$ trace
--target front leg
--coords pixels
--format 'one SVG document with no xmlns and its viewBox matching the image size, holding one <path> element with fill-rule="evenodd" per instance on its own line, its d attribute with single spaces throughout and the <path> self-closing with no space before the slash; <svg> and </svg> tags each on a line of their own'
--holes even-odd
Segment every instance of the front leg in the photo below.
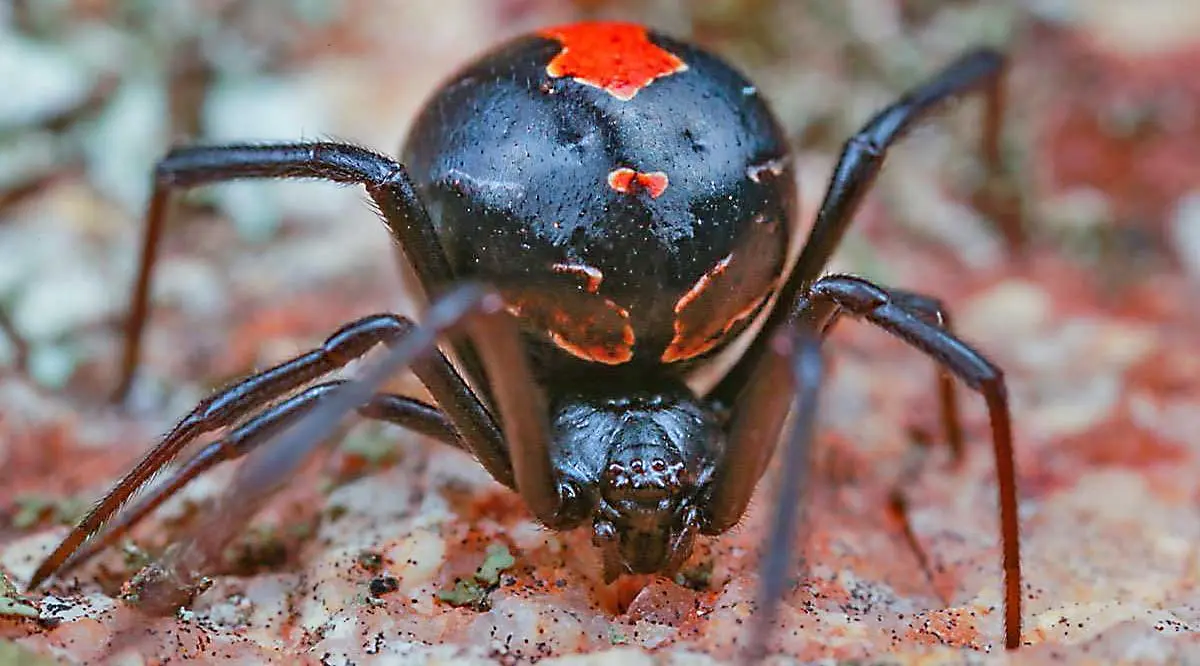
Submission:
<svg viewBox="0 0 1200 666">
<path fill-rule="evenodd" d="M 1021 581 L 1018 507 L 1011 423 L 1006 385 L 1002 371 L 981 354 L 940 326 L 929 322 L 927 313 L 914 312 L 883 289 L 864 279 L 851 276 L 835 275 L 822 278 L 813 284 L 795 313 L 798 319 L 820 327 L 842 313 L 867 320 L 923 352 L 984 397 L 989 412 L 995 458 L 1005 591 L 1005 644 L 1007 649 L 1016 649 L 1020 644 L 1021 616 Z"/>
<path fill-rule="evenodd" d="M 539 521 L 551 526 L 565 503 L 549 456 L 549 425 L 540 388 L 534 383 L 525 358 L 516 323 L 498 294 L 481 286 L 470 284 L 458 286 L 434 301 L 423 322 L 393 346 L 378 362 L 369 366 L 360 378 L 337 387 L 265 440 L 255 442 L 253 455 L 247 456 L 216 508 L 183 535 L 178 548 L 158 567 L 165 573 L 143 587 L 142 598 L 153 599 L 153 608 L 169 609 L 181 600 L 181 593 L 221 555 L 230 538 L 237 534 L 273 493 L 290 479 L 312 450 L 335 432 L 343 417 L 368 405 L 389 377 L 434 351 L 439 337 L 466 335 L 479 347 L 498 399 L 497 406 L 511 459 L 513 481 L 527 506 Z"/>
<path fill-rule="evenodd" d="M 985 48 L 967 52 L 926 82 L 908 91 L 897 101 L 876 114 L 852 137 L 846 141 L 811 230 L 791 273 L 780 288 L 774 308 L 763 330 L 776 330 L 786 325 L 809 287 L 818 279 L 856 215 L 862 202 L 883 166 L 888 153 L 913 127 L 937 113 L 954 100 L 970 94 L 983 94 L 985 104 L 981 151 L 993 181 L 1001 178 L 1004 171 L 998 145 L 1005 105 L 1003 83 L 1007 64 L 1004 54 Z M 767 343 L 764 336 L 759 336 L 711 394 L 719 400 L 728 403 L 742 391 Z M 999 220 L 1014 248 L 1024 242 L 1023 222 L 1018 214 L 1001 214 Z"/>
<path fill-rule="evenodd" d="M 155 168 L 152 195 L 146 213 L 143 242 L 136 281 L 131 295 L 117 394 L 119 399 L 127 394 L 140 357 L 141 343 L 148 316 L 152 277 L 172 198 L 177 192 L 209 184 L 248 179 L 313 179 L 364 186 L 416 273 L 426 294 L 434 296 L 451 283 L 453 275 L 430 218 L 403 165 L 393 159 L 354 145 L 322 142 L 273 145 L 245 145 L 176 148 L 166 155 Z M 475 351 L 465 344 L 454 349 L 472 379 L 483 384 Z"/>
<path fill-rule="evenodd" d="M 766 350 L 753 374 L 754 379 L 735 405 L 730 424 L 728 453 L 714 477 L 704 532 L 714 534 L 730 529 L 743 515 L 753 492 L 777 444 L 782 441 L 784 448 L 772 517 L 760 557 L 756 612 L 750 622 L 749 635 L 742 654 L 744 663 L 757 664 L 764 658 L 779 606 L 786 592 L 789 571 L 794 567 L 794 544 L 804 522 L 812 459 L 819 396 L 824 368 L 819 336 L 816 331 L 801 324 L 779 331 L 762 333 L 769 336 Z M 795 413 L 790 431 L 783 433 L 783 427 L 790 411 Z"/>
<path fill-rule="evenodd" d="M 309 411 L 347 381 L 336 380 L 313 386 L 296 395 L 257 414 L 225 436 L 205 446 L 171 473 L 167 478 L 118 514 L 102 530 L 73 553 L 53 574 L 60 577 L 77 567 L 115 543 L 164 503 L 191 482 L 219 464 L 243 457 Z M 377 395 L 356 411 L 362 417 L 393 424 L 424 435 L 442 443 L 466 449 L 451 420 L 438 409 L 408 397 L 386 393 Z"/>
<path fill-rule="evenodd" d="M 729 428 L 730 450 L 737 453 L 723 466 L 722 481 L 714 485 L 722 490 L 714 503 L 714 512 L 709 520 L 710 527 L 705 533 L 717 534 L 731 527 L 740 520 L 760 478 L 771 458 L 791 405 L 790 392 L 779 389 L 792 383 L 789 367 L 780 358 L 779 344 L 790 348 L 788 343 L 768 336 L 767 353 L 751 373 L 743 391 L 729 405 L 734 407 Z M 953 378 L 943 366 L 938 367 L 938 390 L 942 418 L 948 442 L 956 461 L 963 456 L 962 432 Z M 887 292 L 893 302 L 931 325 L 947 330 L 952 329 L 948 312 L 938 299 L 910 292 L 895 290 Z M 822 339 L 829 334 L 845 311 L 840 308 L 824 306 L 806 312 L 804 320 L 796 322 Z"/>
<path fill-rule="evenodd" d="M 87 515 L 34 573 L 30 587 L 35 587 L 61 567 L 89 536 L 97 531 L 155 474 L 172 462 L 184 447 L 206 432 L 233 425 L 256 411 L 365 355 L 378 344 L 400 348 L 414 333 L 415 325 L 405 318 L 390 313 L 365 317 L 345 326 L 327 339 L 321 346 L 236 383 L 206 399 L 179 422 Z M 513 488 L 514 483 L 511 464 L 500 428 L 490 413 L 441 353 L 434 353 L 419 359 L 413 365 L 414 371 L 450 419 L 463 443 L 495 479 Z"/>
<path fill-rule="evenodd" d="M 736 397 L 729 427 L 729 453 L 713 483 L 706 534 L 714 534 L 729 529 L 741 518 L 779 439 L 790 409 L 797 412 L 791 432 L 785 435 L 784 460 L 769 537 L 764 547 L 758 607 L 747 648 L 751 661 L 763 658 L 771 619 L 783 592 L 797 524 L 801 523 L 802 494 L 807 483 L 821 365 L 817 341 L 844 315 L 864 318 L 930 355 L 939 365 L 985 396 L 991 418 L 997 470 L 1005 593 L 1005 645 L 1009 650 L 1019 647 L 1021 623 L 1021 580 L 1015 475 L 1007 395 L 1002 373 L 990 361 L 953 336 L 935 314 L 943 310 L 933 300 L 905 292 L 896 296 L 864 280 L 848 276 L 830 276 L 817 281 L 798 306 L 791 326 L 776 332 L 764 331 L 765 344 L 743 392 Z"/>
</svg>

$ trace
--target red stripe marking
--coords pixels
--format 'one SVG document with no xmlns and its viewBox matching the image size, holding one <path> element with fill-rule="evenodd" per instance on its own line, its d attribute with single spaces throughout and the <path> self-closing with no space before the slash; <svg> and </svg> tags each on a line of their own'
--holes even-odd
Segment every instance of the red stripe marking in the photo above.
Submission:
<svg viewBox="0 0 1200 666">
<path fill-rule="evenodd" d="M 583 280 L 585 289 L 589 293 L 597 293 L 600 286 L 603 280 L 603 273 L 597 268 L 583 264 L 571 263 L 560 263 L 552 264 L 551 268 L 555 273 L 575 275 Z"/>
<path fill-rule="evenodd" d="M 685 313 L 693 303 L 707 293 L 722 277 L 734 256 L 730 254 L 721 260 L 705 274 L 679 299 L 674 308 L 676 319 L 674 323 L 674 336 L 660 358 L 663 363 L 671 363 L 688 359 L 704 354 L 716 347 L 738 323 L 754 314 L 769 296 L 770 291 L 755 299 L 721 323 L 714 321 L 707 316 L 691 318 Z"/>
<path fill-rule="evenodd" d="M 636 336 L 630 323 L 628 311 L 608 299 L 603 299 L 597 308 L 594 304 L 587 308 L 570 310 L 557 307 L 552 303 L 537 300 L 527 301 L 518 299 L 506 303 L 506 309 L 513 315 L 526 321 L 528 325 L 542 328 L 551 342 L 564 351 L 585 361 L 614 365 L 626 363 L 633 358 Z"/>
<path fill-rule="evenodd" d="M 625 324 L 621 329 L 622 340 L 618 343 L 607 343 L 577 344 L 560 332 L 553 330 L 549 331 L 550 339 L 560 348 L 578 358 L 607 365 L 618 365 L 628 362 L 633 356 L 634 333 L 631 326 Z"/>
<path fill-rule="evenodd" d="M 629 101 L 640 91 L 656 79 L 687 70 L 687 66 L 680 58 L 650 41 L 645 27 L 636 24 L 615 22 L 585 22 L 541 30 L 539 35 L 559 42 L 563 48 L 546 66 L 547 75 L 553 78 L 572 76 L 576 81 L 602 89 L 622 101 Z"/>
</svg>

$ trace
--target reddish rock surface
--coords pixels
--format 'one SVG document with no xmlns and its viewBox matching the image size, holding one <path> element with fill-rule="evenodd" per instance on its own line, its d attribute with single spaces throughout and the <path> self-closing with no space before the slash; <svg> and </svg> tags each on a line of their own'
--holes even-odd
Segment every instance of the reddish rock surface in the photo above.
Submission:
<svg viewBox="0 0 1200 666">
<path fill-rule="evenodd" d="M 1025 587 L 1023 648 L 1003 653 L 994 469 L 982 400 L 962 390 L 970 452 L 959 469 L 939 446 L 907 490 L 903 520 L 887 503 L 916 439 L 940 441 L 932 365 L 924 358 L 865 325 L 843 325 L 829 348 L 834 367 L 824 397 L 818 461 L 803 542 L 810 567 L 787 598 L 772 644 L 775 663 L 851 660 L 893 663 L 1192 663 L 1200 656 L 1200 288 L 1187 272 L 1187 224 L 1179 200 L 1200 189 L 1196 144 L 1195 30 L 1152 41 L 1143 32 L 1200 20 L 1195 3 L 1142 0 L 1141 12 L 1166 21 L 1131 20 L 1104 3 L 1072 0 L 1055 17 L 1021 14 L 993 3 L 838 3 L 736 2 L 721 10 L 626 2 L 571 3 L 701 38 L 748 70 L 779 109 L 801 146 L 798 173 L 810 217 L 840 140 L 902 87 L 973 42 L 1007 39 L 1016 45 L 1008 146 L 1036 232 L 1032 250 L 1021 260 L 1006 259 L 997 237 L 968 204 L 978 119 L 972 108 L 950 114 L 897 150 L 833 267 L 938 295 L 951 305 L 960 332 L 1007 371 L 1016 429 Z M 748 635 L 758 553 L 774 501 L 770 474 L 741 526 L 701 545 L 690 564 L 691 586 L 652 577 L 605 586 L 586 533 L 554 534 L 535 526 L 522 504 L 462 454 L 403 432 L 362 426 L 334 453 L 306 469 L 247 529 L 190 608 L 168 619 L 137 616 L 115 597 L 146 559 L 181 537 L 225 487 L 232 469 L 204 476 L 135 533 L 137 548 L 110 553 L 28 597 L 0 587 L 0 658 L 96 662 L 115 634 L 139 649 L 143 663 L 230 659 L 245 663 L 652 663 L 727 663 Z M 0 36 L 42 34 L 36 63 L 75 53 L 59 70 L 40 70 L 47 115 L 56 112 L 50 82 L 84 92 L 94 68 L 117 73 L 123 95 L 71 133 L 21 128 L 3 154 L 39 178 L 42 153 L 51 175 L 0 213 L 0 302 L 32 345 L 32 381 L 0 364 L 0 571 L 19 588 L 72 522 L 180 415 L 219 383 L 303 350 L 350 318 L 389 308 L 414 310 L 396 279 L 389 242 L 355 194 L 313 184 L 228 190 L 185 212 L 169 234 L 144 374 L 132 414 L 104 406 L 116 367 L 117 329 L 137 245 L 139 191 L 167 133 L 151 131 L 164 59 L 137 49 L 84 59 L 69 36 L 91 19 L 110 22 L 114 45 L 188 43 L 215 19 L 119 12 L 121 3 L 76 3 L 59 17 L 18 10 Z M 206 80 L 198 125 L 220 140 L 335 136 L 390 150 L 429 88 L 465 59 L 505 36 L 572 17 L 567 3 L 438 0 L 355 15 L 356 1 L 325 17 L 274 16 L 258 3 L 211 3 L 231 13 L 198 65 L 180 56 L 172 81 Z M 437 596 L 474 572 L 498 543 L 514 556 L 482 610 L 450 605 Z M 1125 132 L 1129 105 L 1164 110 Z M 906 540 L 905 519 L 929 567 Z"/>
</svg>

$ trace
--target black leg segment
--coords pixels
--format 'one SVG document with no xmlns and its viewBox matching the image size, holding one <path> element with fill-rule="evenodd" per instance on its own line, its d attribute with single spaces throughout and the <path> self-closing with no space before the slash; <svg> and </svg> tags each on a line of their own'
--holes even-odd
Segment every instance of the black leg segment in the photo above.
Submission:
<svg viewBox="0 0 1200 666">
<path fill-rule="evenodd" d="M 207 445 L 180 466 L 164 481 L 117 515 L 103 530 L 79 549 L 54 573 L 59 576 L 79 566 L 120 539 L 160 506 L 196 478 L 221 463 L 241 458 L 307 412 L 347 380 L 338 380 L 313 386 L 281 403 L 272 406 L 250 419 L 223 438 Z M 397 425 L 458 448 L 464 448 L 450 420 L 436 408 L 408 397 L 391 394 L 376 394 L 370 402 L 357 410 L 361 416 Z"/>
<path fill-rule="evenodd" d="M 34 574 L 31 589 L 54 572 L 86 538 L 101 528 L 152 476 L 171 462 L 183 448 L 204 433 L 234 425 L 249 415 L 363 356 L 378 344 L 400 348 L 416 329 L 408 319 L 391 314 L 380 314 L 362 318 L 345 326 L 327 339 L 322 346 L 241 381 L 206 399 L 172 429 L 76 527 Z M 413 362 L 413 371 L 426 386 L 454 427 L 463 444 L 498 481 L 514 487 L 512 469 L 499 425 L 443 355 L 435 350 Z M 358 404 L 367 404 L 369 397 Z"/>
<path fill-rule="evenodd" d="M 757 663 L 765 657 L 767 643 L 776 619 L 779 604 L 787 591 L 787 581 L 794 566 L 795 541 L 803 523 L 812 462 L 812 451 L 823 365 L 819 338 L 810 331 L 801 328 L 796 331 L 785 331 L 775 337 L 772 352 L 781 357 L 775 360 L 790 371 L 789 389 L 794 398 L 795 421 L 786 440 L 772 520 L 761 557 L 759 586 L 757 596 L 757 613 L 753 616 L 745 655 L 747 663 Z"/>
<path fill-rule="evenodd" d="M 354 145 L 321 142 L 274 145 L 254 145 L 180 148 L 173 150 L 159 162 L 154 172 L 153 193 L 147 209 L 142 249 L 126 327 L 118 397 L 123 397 L 128 390 L 139 359 L 142 336 L 147 318 L 153 270 L 174 192 L 209 184 L 247 179 L 314 179 L 364 185 L 392 234 L 413 266 L 426 293 L 434 296 L 451 282 L 453 275 L 426 209 L 421 202 L 403 165 L 393 159 Z M 474 372 L 478 365 L 472 350 L 463 348 L 456 351 L 469 372 Z"/>
<path fill-rule="evenodd" d="M 146 592 L 146 597 L 156 597 L 155 608 L 169 609 L 175 605 L 183 586 L 218 557 L 227 543 L 293 473 L 314 447 L 334 433 L 343 417 L 367 404 L 385 382 L 403 368 L 436 349 L 436 341 L 443 336 L 467 333 L 477 343 L 492 374 L 510 377 L 512 392 L 496 390 L 501 399 L 498 406 L 510 445 L 516 487 L 534 514 L 545 523 L 552 520 L 562 502 L 558 499 L 554 475 L 535 476 L 549 464 L 549 437 L 545 411 L 533 412 L 542 404 L 523 355 L 513 354 L 502 364 L 492 363 L 520 345 L 516 324 L 498 295 L 479 285 L 467 284 L 456 287 L 434 301 L 422 325 L 415 328 L 359 379 L 339 387 L 276 435 L 258 445 L 256 452 L 243 463 L 225 496 L 209 518 L 182 539 L 178 557 L 164 564 L 171 572 L 162 585 Z"/>
<path fill-rule="evenodd" d="M 985 398 L 991 423 L 998 484 L 998 499 L 1005 588 L 1005 641 L 1007 649 L 1016 649 L 1020 642 L 1021 616 L 1021 583 L 1016 483 L 1011 423 L 1006 385 L 1001 370 L 983 356 L 948 332 L 893 301 L 888 292 L 863 279 L 850 276 L 828 276 L 813 284 L 798 315 L 805 320 L 808 313 L 825 313 L 834 310 L 869 321 L 925 353 Z"/>
<path fill-rule="evenodd" d="M 966 53 L 927 82 L 905 93 L 898 101 L 876 114 L 845 144 L 813 226 L 791 274 L 781 288 L 773 311 L 768 318 L 764 331 L 776 330 L 793 315 L 807 289 L 821 274 L 855 216 L 864 197 L 874 183 L 889 150 L 915 126 L 954 100 L 968 94 L 981 93 L 986 95 L 982 147 L 984 159 L 990 171 L 997 175 L 1002 169 L 998 145 L 1004 107 L 1003 83 L 1006 61 L 1002 54 L 988 48 Z M 726 403 L 740 392 L 763 349 L 766 336 L 759 336 L 712 394 Z"/>
<path fill-rule="evenodd" d="M 906 93 L 896 102 L 873 116 L 860 131 L 846 142 L 814 224 L 789 282 L 791 289 L 782 294 L 781 303 L 791 303 L 802 285 L 811 284 L 825 267 L 848 227 L 852 222 L 865 195 L 873 184 L 892 146 L 906 136 L 911 129 L 950 102 L 966 94 L 981 92 L 986 95 L 985 118 L 982 143 L 983 156 L 990 169 L 1000 170 L 999 137 L 1003 107 L 1002 76 L 1006 68 L 1005 56 L 994 50 L 982 49 L 966 53 L 926 83 Z"/>
</svg>

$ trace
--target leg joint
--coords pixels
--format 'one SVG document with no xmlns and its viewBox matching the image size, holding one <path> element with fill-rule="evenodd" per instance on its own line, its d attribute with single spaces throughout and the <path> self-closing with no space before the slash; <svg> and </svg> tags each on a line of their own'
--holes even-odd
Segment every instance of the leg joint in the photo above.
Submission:
<svg viewBox="0 0 1200 666">
<path fill-rule="evenodd" d="M 343 365 L 366 354 L 371 348 L 380 343 L 390 345 L 408 336 L 416 326 L 408 319 L 394 314 L 377 314 L 362 318 L 344 326 L 326 339 L 322 346 L 322 350 L 327 357 L 339 365 Z"/>
<path fill-rule="evenodd" d="M 862 278 L 848 275 L 834 275 L 824 277 L 813 284 L 810 290 L 810 298 L 815 301 L 824 301 L 831 302 L 857 315 L 864 315 L 889 303 L 890 299 L 886 291 Z"/>
</svg>

